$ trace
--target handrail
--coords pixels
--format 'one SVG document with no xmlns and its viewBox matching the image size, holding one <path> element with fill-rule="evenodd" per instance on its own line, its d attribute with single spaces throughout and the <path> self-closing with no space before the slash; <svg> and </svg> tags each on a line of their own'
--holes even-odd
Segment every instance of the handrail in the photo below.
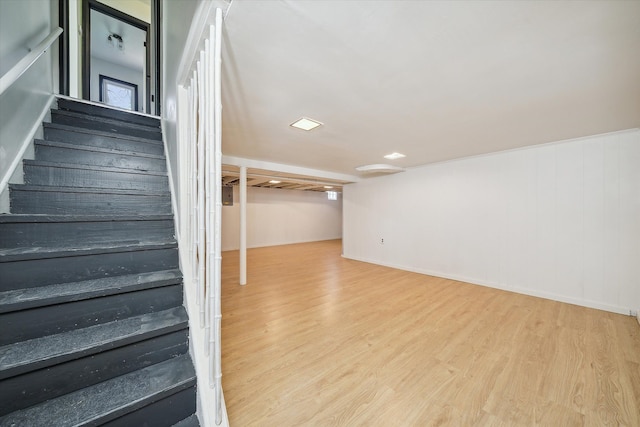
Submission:
<svg viewBox="0 0 640 427">
<path fill-rule="evenodd" d="M 58 37 L 62 34 L 63 29 L 59 27 L 54 30 L 41 42 L 19 61 L 8 71 L 0 79 L 0 95 L 2 95 L 5 91 L 7 89 L 17 81 L 19 77 L 33 65 L 49 48 Z"/>
</svg>

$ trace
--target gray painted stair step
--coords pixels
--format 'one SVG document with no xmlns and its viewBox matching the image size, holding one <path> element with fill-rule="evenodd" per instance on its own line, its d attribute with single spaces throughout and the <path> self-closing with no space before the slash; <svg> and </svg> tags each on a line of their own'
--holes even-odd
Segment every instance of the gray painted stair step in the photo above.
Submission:
<svg viewBox="0 0 640 427">
<path fill-rule="evenodd" d="M 170 427 L 175 423 L 196 411 L 196 387 L 194 386 L 146 406 L 134 412 L 129 413 L 115 420 L 106 423 L 101 426 L 105 427 L 123 427 L 142 426 L 165 427 Z"/>
<path fill-rule="evenodd" d="M 29 160 L 23 160 L 23 167 L 25 184 L 32 185 L 62 186 L 81 187 L 127 189 L 157 191 L 165 191 L 169 188 L 167 175 L 163 172 L 147 171 L 88 165 Z"/>
<path fill-rule="evenodd" d="M 46 248 L 37 247 L 0 249 L 0 264 L 19 261 L 71 257 L 136 251 L 172 248 L 177 248 L 177 243 L 174 241 L 161 241 L 157 242 L 149 241 L 143 242 L 122 242 L 100 243 L 95 245 L 83 246 L 46 247 Z"/>
<path fill-rule="evenodd" d="M 55 222 L 78 222 L 101 221 L 144 220 L 173 220 L 173 215 L 169 214 L 155 215 L 80 215 L 54 215 L 22 214 L 0 214 L 0 224 L 9 223 L 24 223 Z"/>
<path fill-rule="evenodd" d="M 125 293 L 121 293 L 83 300 L 1 314 L 3 332 L 0 336 L 0 345 L 6 345 L 54 334 L 58 334 L 72 330 L 123 319 L 134 316 L 172 308 L 182 306 L 183 300 L 183 289 L 181 284 L 176 284 Z"/>
<path fill-rule="evenodd" d="M 160 141 L 162 140 L 160 128 L 151 127 L 128 123 L 116 120 L 109 119 L 91 116 L 85 114 L 61 110 L 51 110 L 51 118 L 53 123 L 86 128 L 119 135 L 126 135 Z"/>
<path fill-rule="evenodd" d="M 188 332 L 187 327 L 173 331 L 163 332 L 156 336 L 104 349 L 100 352 L 58 363 L 40 370 L 30 371 L 2 380 L 3 385 L 0 389 L 0 416 L 38 404 L 46 400 L 52 399 L 142 368 L 165 361 L 188 352 Z"/>
<path fill-rule="evenodd" d="M 151 171 L 166 172 L 166 161 L 164 156 L 151 154 L 129 152 L 125 151 L 95 147 L 83 145 L 40 140 L 35 140 L 34 144 L 35 150 L 35 159 L 45 161 L 61 163 L 73 163 L 145 171 Z"/>
<path fill-rule="evenodd" d="M 175 233 L 173 219 L 171 215 L 102 216 L 98 215 L 41 215 L 8 214 L 0 216 L 0 250 L 9 248 L 36 247 L 83 246 L 111 242 L 139 242 L 144 240 L 159 241 L 173 241 Z"/>
<path fill-rule="evenodd" d="M 57 99 L 58 108 L 62 110 L 68 110 L 117 120 L 129 122 L 152 127 L 160 127 L 160 122 L 159 117 L 140 114 L 135 112 L 124 111 L 105 105 L 98 105 L 62 98 Z"/>
<path fill-rule="evenodd" d="M 11 212 L 18 214 L 113 214 L 117 215 L 126 214 L 171 214 L 171 201 L 169 192 L 156 192 L 132 190 L 102 189 L 95 189 L 79 187 L 66 187 L 34 186 L 15 184 L 10 184 L 11 198 Z"/>
<path fill-rule="evenodd" d="M 71 426 L 98 425 L 115 419 L 154 402 L 195 386 L 196 380 L 194 368 L 188 355 L 183 355 L 115 378 L 42 403 L 23 410 L 17 411 L 0 418 L 0 427 L 19 426 L 55 426 L 60 427 Z"/>
<path fill-rule="evenodd" d="M 109 149 L 119 149 L 119 150 L 160 155 L 164 155 L 164 148 L 161 141 L 147 139 L 123 135 L 114 135 L 108 132 L 102 132 L 94 130 L 52 123 L 43 123 L 44 135 L 44 140 L 75 144 L 86 145 Z"/>
<path fill-rule="evenodd" d="M 32 251 L 32 253 L 12 253 L 0 256 L 0 291 L 4 291 L 95 279 L 130 274 L 135 274 L 161 270 L 170 270 L 178 267 L 177 245 L 173 242 L 164 244 L 138 244 L 114 246 L 107 248 L 80 249 L 74 250 L 49 248 L 45 251 Z"/>
<path fill-rule="evenodd" d="M 192 415 L 188 417 L 173 425 L 172 427 L 200 427 L 200 424 L 196 414 L 192 414 Z"/>
<path fill-rule="evenodd" d="M 25 185 L 10 185 L 11 214 L 0 217 L 0 425 L 100 425 L 119 427 L 136 425 L 171 426 L 181 421 L 183 427 L 195 424 L 196 376 L 188 354 L 188 321 L 183 305 L 183 289 L 171 210 L 171 199 L 159 119 L 65 99 L 58 99 L 59 110 L 51 110 L 52 123 L 43 124 L 45 140 L 35 140 L 35 160 L 24 160 Z"/>
<path fill-rule="evenodd" d="M 145 273 L 125 275 L 51 285 L 32 288 L 9 290 L 0 293 L 0 313 L 5 313 L 89 299 L 159 287 L 178 284 L 182 283 L 182 275 L 178 269 L 173 270 L 157 271 Z"/>
<path fill-rule="evenodd" d="M 62 333 L 24 341 L 0 347 L 0 379 L 4 379 L 71 360 L 80 358 L 116 347 L 127 345 L 136 341 L 140 341 L 171 332 L 186 328 L 189 324 L 185 308 L 181 306 L 165 310 L 131 317 Z"/>
</svg>

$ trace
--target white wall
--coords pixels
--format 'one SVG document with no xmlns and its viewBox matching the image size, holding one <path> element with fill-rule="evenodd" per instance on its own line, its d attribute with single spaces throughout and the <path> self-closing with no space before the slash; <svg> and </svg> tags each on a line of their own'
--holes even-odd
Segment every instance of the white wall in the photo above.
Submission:
<svg viewBox="0 0 640 427">
<path fill-rule="evenodd" d="M 326 192 L 319 192 L 249 187 L 247 191 L 247 248 L 326 240 L 342 238 L 342 201 L 340 194 L 337 201 L 328 200 Z M 222 251 L 239 249 L 239 188 L 234 185 L 234 205 L 222 207 Z"/>
<path fill-rule="evenodd" d="M 32 151 L 32 147 L 28 148 L 32 142 L 33 132 L 41 127 L 35 127 L 48 107 L 51 100 L 54 86 L 52 74 L 53 49 L 46 53 L 19 78 L 16 83 L 0 96 L 0 180 L 4 181 L 9 178 L 14 162 L 23 150 Z M 51 22 L 57 11 L 57 3 L 49 0 L 0 1 L 0 76 L 4 74 L 52 31 Z M 9 207 L 8 191 L 4 188 L 0 188 L 0 212 L 7 212 Z M 22 173 L 21 162 L 9 181 L 15 183 L 22 182 Z"/>
<path fill-rule="evenodd" d="M 112 8 L 116 9 L 136 18 L 145 22 L 150 23 L 151 21 L 151 7 L 150 2 L 146 2 L 137 0 L 100 0 L 100 3 L 104 4 Z"/>
<path fill-rule="evenodd" d="M 167 160 L 172 171 L 173 188 L 176 199 L 180 201 L 180 194 L 178 182 L 178 176 L 179 172 L 177 117 L 178 81 L 178 69 L 186 43 L 191 23 L 197 8 L 202 1 L 183 1 L 163 0 L 161 5 L 162 11 L 162 32 L 161 36 L 162 56 L 162 104 L 161 102 L 164 139 L 167 144 Z"/>
<path fill-rule="evenodd" d="M 343 248 L 346 257 L 582 305 L 628 314 L 630 309 L 640 309 L 640 129 L 626 131 L 419 167 L 396 175 L 362 181 L 344 187 L 344 227 Z"/>
<path fill-rule="evenodd" d="M 143 69 L 134 69 L 125 67 L 121 65 L 111 63 L 92 56 L 91 59 L 91 89 L 90 100 L 99 102 L 100 98 L 99 75 L 103 75 L 138 85 L 138 106 L 137 111 L 144 111 L 145 104 L 144 101 L 144 73 Z"/>
</svg>

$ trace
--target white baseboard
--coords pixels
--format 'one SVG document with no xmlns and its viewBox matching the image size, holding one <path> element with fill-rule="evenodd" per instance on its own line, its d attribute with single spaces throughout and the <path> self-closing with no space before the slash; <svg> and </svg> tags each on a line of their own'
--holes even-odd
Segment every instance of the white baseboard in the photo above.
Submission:
<svg viewBox="0 0 640 427">
<path fill-rule="evenodd" d="M 502 290 L 551 300 L 615 313 L 627 315 L 632 311 L 629 307 L 625 307 L 594 301 L 556 294 L 544 291 L 539 291 L 534 289 L 511 286 L 493 282 L 488 282 L 469 277 L 454 275 L 428 270 L 411 268 L 405 266 L 379 262 L 373 260 L 363 259 L 356 257 L 347 256 L 343 254 L 344 258 L 388 267 L 406 271 L 438 277 L 459 281 L 471 284 L 483 286 Z"/>
<path fill-rule="evenodd" d="M 55 98 L 52 94 L 49 99 L 45 104 L 39 115 L 23 141 L 19 150 L 8 168 L 4 174 L 0 183 L 0 193 L 4 192 L 7 188 L 9 181 L 13 175 L 20 163 L 22 161 L 26 151 L 33 142 L 35 136 L 51 107 Z"/>
</svg>

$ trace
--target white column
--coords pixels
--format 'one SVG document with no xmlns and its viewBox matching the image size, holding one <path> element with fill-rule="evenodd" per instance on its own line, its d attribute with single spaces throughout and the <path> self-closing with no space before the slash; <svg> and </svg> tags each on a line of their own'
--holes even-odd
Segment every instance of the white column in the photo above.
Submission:
<svg viewBox="0 0 640 427">
<path fill-rule="evenodd" d="M 240 198 L 240 255 L 240 285 L 246 285 L 247 281 L 246 253 L 247 249 L 246 244 L 246 220 L 247 198 L 247 168 L 243 166 L 240 169 L 240 182 L 239 186 Z"/>
</svg>

